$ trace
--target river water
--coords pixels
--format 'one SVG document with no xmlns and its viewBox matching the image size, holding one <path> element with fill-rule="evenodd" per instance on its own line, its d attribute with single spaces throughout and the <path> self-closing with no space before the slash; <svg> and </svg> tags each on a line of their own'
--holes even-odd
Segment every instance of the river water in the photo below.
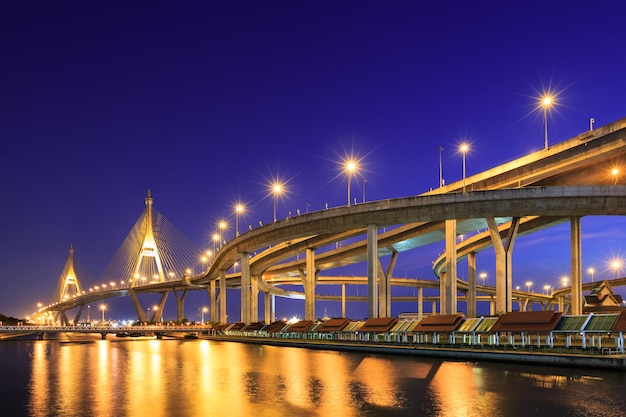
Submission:
<svg viewBox="0 0 626 417">
<path fill-rule="evenodd" d="M 460 362 L 423 358 L 310 350 L 298 348 L 264 346 L 204 340 L 172 339 L 118 339 L 111 337 L 105 341 L 88 338 L 77 340 L 0 340 L 0 415 L 11 416 L 140 416 L 159 417 L 182 416 L 438 416 L 626 416 L 626 376 L 623 372 L 489 363 Z"/>
</svg>

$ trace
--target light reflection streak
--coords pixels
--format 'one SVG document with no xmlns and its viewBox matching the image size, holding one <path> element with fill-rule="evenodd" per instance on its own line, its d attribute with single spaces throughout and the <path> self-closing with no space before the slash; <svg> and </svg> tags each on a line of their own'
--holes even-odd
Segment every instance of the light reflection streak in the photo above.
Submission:
<svg viewBox="0 0 626 417">
<path fill-rule="evenodd" d="M 49 377 L 47 355 L 47 343 L 38 343 L 34 345 L 33 354 L 33 358 L 30 391 L 30 409 L 33 417 L 42 417 L 48 415 L 47 407 L 50 394 Z"/>
</svg>

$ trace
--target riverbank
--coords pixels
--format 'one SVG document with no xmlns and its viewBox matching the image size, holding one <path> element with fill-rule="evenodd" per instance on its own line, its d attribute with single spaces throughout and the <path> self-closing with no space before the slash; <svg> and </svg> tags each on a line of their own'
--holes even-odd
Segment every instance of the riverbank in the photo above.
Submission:
<svg viewBox="0 0 626 417">
<path fill-rule="evenodd" d="M 329 350 L 366 353 L 429 357 L 434 357 L 458 361 L 484 361 L 506 363 L 520 363 L 567 367 L 575 367 L 626 371 L 626 355 L 611 353 L 611 350 L 605 350 L 606 354 L 568 353 L 541 351 L 533 350 L 533 348 L 508 348 L 499 350 L 491 349 L 485 345 L 464 348 L 456 347 L 413 345 L 396 345 L 376 343 L 352 343 L 322 340 L 282 339 L 244 337 L 220 335 L 201 337 L 211 340 L 286 347 L 292 347 L 321 350 Z"/>
</svg>

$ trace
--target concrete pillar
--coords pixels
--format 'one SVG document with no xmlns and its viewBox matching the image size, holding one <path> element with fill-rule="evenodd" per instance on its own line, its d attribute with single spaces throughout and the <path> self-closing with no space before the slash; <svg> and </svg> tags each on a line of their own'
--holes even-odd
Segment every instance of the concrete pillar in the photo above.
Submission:
<svg viewBox="0 0 626 417">
<path fill-rule="evenodd" d="M 226 297 L 226 270 L 219 270 L 219 287 L 220 289 L 219 294 L 220 304 L 220 315 L 219 320 L 220 324 L 227 324 L 227 320 Z"/>
<path fill-rule="evenodd" d="M 376 225 L 370 224 L 367 229 L 367 265 L 368 287 L 368 318 L 378 318 L 378 281 L 377 277 L 378 265 L 378 229 Z"/>
<path fill-rule="evenodd" d="M 378 256 L 379 273 L 378 271 L 379 281 L 379 317 L 383 317 L 386 318 L 391 316 L 391 280 L 393 272 L 398 256 L 398 252 L 392 249 L 392 254 L 386 271 L 383 271 L 381 262 Z"/>
<path fill-rule="evenodd" d="M 342 290 L 341 311 L 341 316 L 342 318 L 346 318 L 346 284 L 342 284 L 341 286 Z"/>
<path fill-rule="evenodd" d="M 418 315 L 418 320 L 422 320 L 423 318 L 423 287 L 418 287 L 417 307 Z"/>
<path fill-rule="evenodd" d="M 185 318 L 184 309 L 184 301 L 186 297 L 187 293 L 187 290 L 183 290 L 182 295 L 179 296 L 178 292 L 175 290 L 173 290 L 177 303 L 177 320 L 179 323 Z"/>
<path fill-rule="evenodd" d="M 268 292 L 264 293 L 264 301 L 265 321 L 267 324 L 272 323 L 275 319 L 275 295 Z"/>
<path fill-rule="evenodd" d="M 457 271 L 456 248 L 456 220 L 445 220 L 446 253 L 446 271 L 444 283 L 444 301 L 441 306 L 441 314 L 457 314 Z"/>
<path fill-rule="evenodd" d="M 211 322 L 216 323 L 218 322 L 217 295 L 217 284 L 216 280 L 211 280 L 209 289 L 210 309 L 210 318 Z"/>
<path fill-rule="evenodd" d="M 141 323 L 147 322 L 147 318 L 142 306 L 141 305 L 133 288 L 130 288 L 129 291 L 132 301 L 137 313 L 138 319 Z"/>
<path fill-rule="evenodd" d="M 256 277 L 252 277 L 251 283 L 250 296 L 250 318 L 251 322 L 255 323 L 259 321 L 258 304 L 259 293 L 258 284 L 259 276 L 254 276 Z"/>
<path fill-rule="evenodd" d="M 574 315 L 578 315 L 582 314 L 582 250 L 581 227 L 581 222 L 580 217 L 572 217 L 570 222 L 571 226 L 570 228 L 571 262 L 571 286 L 572 290 L 571 307 L 571 313 Z"/>
<path fill-rule="evenodd" d="M 490 311 L 490 316 L 492 316 L 492 317 L 496 315 L 496 304 L 494 299 L 492 295 L 489 303 Z"/>
<path fill-rule="evenodd" d="M 476 303 L 476 252 L 470 252 L 467 257 L 468 263 L 468 281 L 467 304 L 467 317 L 476 317 L 477 308 Z"/>
<path fill-rule="evenodd" d="M 308 248 L 305 253 L 306 257 L 306 270 L 302 277 L 305 296 L 305 320 L 315 320 L 315 295 L 317 275 L 315 264 L 315 250 L 312 248 Z"/>
<path fill-rule="evenodd" d="M 439 278 L 439 295 L 440 293 L 439 302 L 440 306 L 444 306 L 446 303 L 446 289 L 447 275 L 447 271 L 442 271 Z M 443 307 L 440 308 L 443 309 Z"/>
<path fill-rule="evenodd" d="M 431 306 L 431 313 L 432 315 L 436 315 L 437 313 L 437 303 L 436 301 L 432 301 Z"/>
<path fill-rule="evenodd" d="M 240 296 L 241 300 L 240 304 L 241 308 L 241 322 L 248 324 L 252 323 L 251 322 L 251 310 L 250 287 L 251 277 L 250 279 L 249 257 L 249 253 L 247 252 L 240 253 L 241 277 L 241 289 Z"/>
<path fill-rule="evenodd" d="M 161 294 L 161 298 L 159 302 L 156 307 L 156 308 L 153 309 L 153 314 L 151 319 L 149 320 L 152 322 L 156 322 L 161 321 L 161 320 L 163 313 L 165 304 L 169 294 L 169 292 L 166 292 Z M 182 303 L 183 305 L 182 309 L 184 312 L 184 297 L 182 297 L 181 305 Z M 184 318 L 184 313 L 183 316 Z"/>
<path fill-rule="evenodd" d="M 496 258 L 496 314 L 506 313 L 512 311 L 512 255 L 514 242 L 519 228 L 520 218 L 513 218 L 508 231 L 508 235 L 504 243 L 494 218 L 486 218 Z"/>
</svg>

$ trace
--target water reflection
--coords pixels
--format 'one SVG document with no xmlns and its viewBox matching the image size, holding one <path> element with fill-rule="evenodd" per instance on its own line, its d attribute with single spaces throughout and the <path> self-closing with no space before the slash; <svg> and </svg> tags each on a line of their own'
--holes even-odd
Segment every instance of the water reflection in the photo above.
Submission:
<svg viewBox="0 0 626 417">
<path fill-rule="evenodd" d="M 398 356 L 368 355 L 199 340 L 160 340 L 137 339 L 63 343 L 56 341 L 25 342 L 33 354 L 26 368 L 30 369 L 28 415 L 38 417 L 53 415 L 145 416 L 274 416 L 279 415 L 316 416 L 339 415 L 346 416 L 413 415 L 436 416 L 508 416 L 541 414 L 614 416 L 621 415 L 626 403 L 622 395 L 623 373 L 564 371 L 554 368 L 540 368 L 432 360 Z"/>
</svg>

